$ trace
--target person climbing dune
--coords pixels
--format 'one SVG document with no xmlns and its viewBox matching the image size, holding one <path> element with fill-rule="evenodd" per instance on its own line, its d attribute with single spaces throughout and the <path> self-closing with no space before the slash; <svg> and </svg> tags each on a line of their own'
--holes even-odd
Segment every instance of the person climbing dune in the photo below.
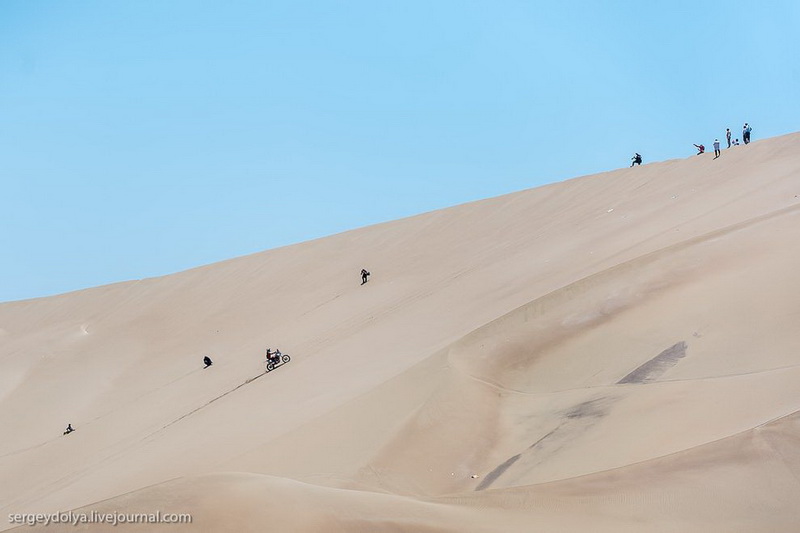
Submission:
<svg viewBox="0 0 800 533">
<path fill-rule="evenodd" d="M 361 272 L 362 284 L 361 282 L 362 285 L 368 282 L 368 277 L 372 274 L 366 270 L 362 268 Z"/>
<path fill-rule="evenodd" d="M 203 359 L 203 362 L 205 366 L 204 368 L 207 368 L 213 364 L 213 363 L 210 357 L 209 356 L 205 356 Z"/>
<path fill-rule="evenodd" d="M 73 427 L 72 429 L 71 423 L 68 423 L 68 425 L 66 429 L 63 434 L 66 435 L 74 431 L 75 431 Z"/>
<path fill-rule="evenodd" d="M 698 155 L 700 155 L 704 153 L 705 149 L 704 145 L 702 144 L 699 145 L 695 144 L 694 145 L 698 150 L 697 156 Z"/>
</svg>

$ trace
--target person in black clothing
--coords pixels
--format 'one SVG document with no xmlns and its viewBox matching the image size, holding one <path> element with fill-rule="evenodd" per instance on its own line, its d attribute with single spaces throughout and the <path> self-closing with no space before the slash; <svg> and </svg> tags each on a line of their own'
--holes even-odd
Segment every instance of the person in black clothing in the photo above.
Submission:
<svg viewBox="0 0 800 533">
<path fill-rule="evenodd" d="M 267 362 L 270 363 L 270 362 L 276 364 L 280 361 L 281 353 L 279 349 L 278 350 L 277 348 L 275 352 L 272 352 L 270 348 L 267 348 L 266 355 Z"/>
<path fill-rule="evenodd" d="M 631 168 L 635 165 L 641 165 L 642 161 L 642 157 L 640 154 L 636 153 L 632 159 Z"/>
<path fill-rule="evenodd" d="M 203 360 L 205 367 L 203 368 L 207 368 L 213 364 L 213 363 L 210 357 L 209 356 L 205 356 L 203 359 Z"/>
<path fill-rule="evenodd" d="M 362 285 L 368 282 L 368 278 L 371 274 L 366 269 L 362 269 L 361 271 Z"/>
<path fill-rule="evenodd" d="M 66 429 L 63 434 L 66 435 L 74 431 L 74 428 L 72 428 L 71 423 L 68 423 L 68 425 Z"/>
</svg>

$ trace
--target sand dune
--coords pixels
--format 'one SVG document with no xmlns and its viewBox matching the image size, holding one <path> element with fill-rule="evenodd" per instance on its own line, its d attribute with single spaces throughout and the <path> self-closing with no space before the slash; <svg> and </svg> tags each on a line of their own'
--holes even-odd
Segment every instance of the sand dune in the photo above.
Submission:
<svg viewBox="0 0 800 533">
<path fill-rule="evenodd" d="M 726 150 L 721 158 L 699 156 L 595 175 L 442 210 L 158 278 L 127 282 L 52 297 L 0 304 L 0 514 L 67 511 L 192 513 L 192 525 L 148 525 L 149 530 L 250 531 L 598 531 L 796 531 L 800 492 L 800 334 L 794 324 L 800 313 L 800 249 L 792 244 L 800 234 L 800 133 Z M 268 345 L 292 354 L 291 363 L 264 375 L 263 352 Z M 103 525 L 22 527 L 27 530 L 102 530 Z M 365 266 L 374 276 L 361 287 L 358 272 Z M 201 368 L 204 354 L 215 359 L 212 368 Z M 68 421 L 77 432 L 60 435 Z"/>
</svg>

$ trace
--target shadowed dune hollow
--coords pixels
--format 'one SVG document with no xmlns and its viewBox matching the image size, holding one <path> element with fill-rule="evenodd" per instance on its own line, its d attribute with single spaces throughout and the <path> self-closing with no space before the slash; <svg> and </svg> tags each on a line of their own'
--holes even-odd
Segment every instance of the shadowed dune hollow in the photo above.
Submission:
<svg viewBox="0 0 800 533">
<path fill-rule="evenodd" d="M 0 528 L 24 531 L 104 531 L 106 524 L 18 526 L 8 516 L 18 513 L 190 513 L 192 524 L 120 524 L 118 531 L 301 532 L 643 532 L 793 532 L 800 523 L 800 163 L 800 133 L 727 149 L 717 161 L 706 155 L 602 173 L 365 228 L 170 275 L 0 305 Z M 292 355 L 290 363 L 264 374 L 264 349 L 268 346 Z M 372 271 L 370 282 L 360 285 L 360 268 Z M 77 431 L 60 434 L 69 421 Z M 203 370 L 205 354 L 215 363 Z"/>
</svg>

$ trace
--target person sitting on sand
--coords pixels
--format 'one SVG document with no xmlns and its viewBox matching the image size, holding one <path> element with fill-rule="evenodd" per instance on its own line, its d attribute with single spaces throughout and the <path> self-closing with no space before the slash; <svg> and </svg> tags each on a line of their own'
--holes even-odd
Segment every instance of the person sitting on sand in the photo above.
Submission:
<svg viewBox="0 0 800 533">
<path fill-rule="evenodd" d="M 63 434 L 66 435 L 74 431 L 74 428 L 72 428 L 71 423 L 68 423 L 68 425 L 66 429 Z"/>
<path fill-rule="evenodd" d="M 698 155 L 700 155 L 704 153 L 705 149 L 704 145 L 700 144 L 701 145 L 694 144 L 694 145 L 698 150 L 697 156 Z"/>
<path fill-rule="evenodd" d="M 642 161 L 642 157 L 639 153 L 635 153 L 634 157 L 632 159 L 631 168 L 635 165 L 641 165 Z"/>
<path fill-rule="evenodd" d="M 206 368 L 207 368 L 213 364 L 213 363 L 210 357 L 209 356 L 205 356 L 203 359 L 203 360 L 205 367 Z"/>
</svg>

